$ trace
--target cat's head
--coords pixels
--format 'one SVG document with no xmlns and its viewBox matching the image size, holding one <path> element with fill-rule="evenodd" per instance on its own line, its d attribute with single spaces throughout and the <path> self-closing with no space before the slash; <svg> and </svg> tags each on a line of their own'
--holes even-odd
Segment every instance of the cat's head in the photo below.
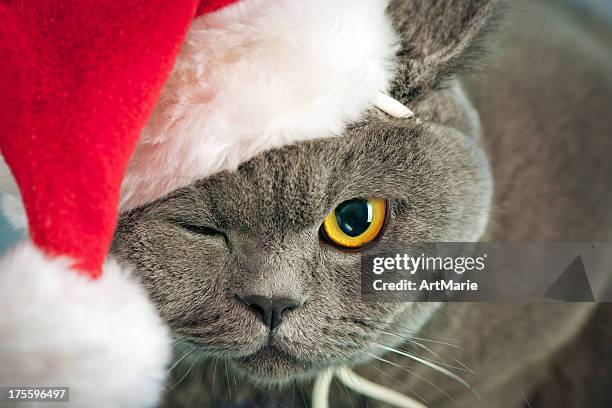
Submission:
<svg viewBox="0 0 612 408">
<path fill-rule="evenodd" d="M 418 330 L 434 312 L 436 304 L 367 303 L 360 301 L 360 250 L 344 248 L 331 240 L 321 225 L 331 212 L 352 198 L 381 199 L 384 225 L 370 245 L 397 247 L 407 242 L 478 241 L 487 225 L 492 187 L 488 164 L 480 145 L 477 118 L 456 82 L 448 81 L 443 89 L 437 86 L 467 63 L 493 13 L 493 1 L 467 2 L 394 1 L 389 9 L 401 39 L 394 96 L 413 107 L 418 119 L 395 119 L 373 109 L 360 122 L 350 125 L 342 137 L 302 142 L 262 153 L 239 168 L 198 181 L 148 205 L 122 215 L 113 246 L 114 255 L 132 265 L 162 315 L 176 333 L 199 345 L 204 353 L 225 358 L 260 381 L 272 383 L 312 374 L 326 367 L 365 361 L 377 352 L 377 344 L 390 342 L 385 333 L 397 325 Z"/>
</svg>

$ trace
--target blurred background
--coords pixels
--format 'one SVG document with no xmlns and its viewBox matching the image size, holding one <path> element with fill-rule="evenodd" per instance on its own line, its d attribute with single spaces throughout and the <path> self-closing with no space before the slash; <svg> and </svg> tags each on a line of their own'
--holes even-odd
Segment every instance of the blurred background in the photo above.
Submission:
<svg viewBox="0 0 612 408">
<path fill-rule="evenodd" d="M 4 253 L 15 241 L 22 239 L 25 233 L 20 231 L 16 231 L 10 224 L 3 214 L 0 213 L 0 254 Z"/>
<path fill-rule="evenodd" d="M 575 3 L 579 7 L 588 9 L 593 12 L 600 15 L 602 17 L 612 20 L 612 1 L 608 0 L 570 0 L 571 3 Z"/>
<path fill-rule="evenodd" d="M 612 0 L 564 0 L 574 4 L 577 12 L 584 12 L 595 15 L 597 17 L 608 21 L 612 24 Z M 17 241 L 21 240 L 26 236 L 25 232 L 15 230 L 0 211 L 0 255 L 13 245 Z"/>
</svg>

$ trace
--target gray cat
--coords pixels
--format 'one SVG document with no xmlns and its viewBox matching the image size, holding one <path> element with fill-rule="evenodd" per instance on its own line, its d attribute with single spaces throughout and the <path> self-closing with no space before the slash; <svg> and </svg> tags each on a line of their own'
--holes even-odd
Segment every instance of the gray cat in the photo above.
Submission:
<svg viewBox="0 0 612 408">
<path fill-rule="evenodd" d="M 122 215 L 113 248 L 115 255 L 132 266 L 177 337 L 177 365 L 172 368 L 164 405 L 172 407 L 234 406 L 309 406 L 313 377 L 329 367 L 349 365 L 362 376 L 432 407 L 607 407 L 612 405 L 612 308 L 606 304 L 368 303 L 360 301 L 359 251 L 340 251 L 320 237 L 321 222 L 338 204 L 355 197 L 385 197 L 389 215 L 379 245 L 397 246 L 406 242 L 457 241 L 604 241 L 612 239 L 612 29 L 557 2 L 444 1 L 394 0 L 388 9 L 401 39 L 393 96 L 414 110 L 418 119 L 396 119 L 374 110 L 348 128 L 346 137 L 303 142 L 263 153 L 233 172 L 226 172 L 199 181 L 149 205 Z M 333 382 L 330 406 L 383 406 Z M 440 371 L 383 347 L 447 363 Z M 265 299 L 278 299 L 274 305 L 265 304 Z"/>
</svg>

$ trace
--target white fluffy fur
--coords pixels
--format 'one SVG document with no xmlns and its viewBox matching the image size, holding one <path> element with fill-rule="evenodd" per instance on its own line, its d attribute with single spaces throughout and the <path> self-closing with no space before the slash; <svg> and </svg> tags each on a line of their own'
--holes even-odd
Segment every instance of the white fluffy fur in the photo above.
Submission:
<svg viewBox="0 0 612 408">
<path fill-rule="evenodd" d="M 142 288 L 113 262 L 106 263 L 102 277 L 96 280 L 81 276 L 71 270 L 67 259 L 49 259 L 30 243 L 22 243 L 0 259 L 0 384 L 22 386 L 70 386 L 70 407 L 152 407 L 160 396 L 166 371 L 166 365 L 171 355 L 168 331 L 151 304 Z"/>
<path fill-rule="evenodd" d="M 174 70 L 167 83 L 153 115 L 144 131 L 131 162 L 123 186 L 122 209 L 129 209 L 159 197 L 198 178 L 236 167 L 261 151 L 302 140 L 340 135 L 347 122 L 357 119 L 371 104 L 378 92 L 385 92 L 392 78 L 396 38 L 386 12 L 387 0 L 243 0 L 218 12 L 196 19 L 192 25 Z"/>
</svg>

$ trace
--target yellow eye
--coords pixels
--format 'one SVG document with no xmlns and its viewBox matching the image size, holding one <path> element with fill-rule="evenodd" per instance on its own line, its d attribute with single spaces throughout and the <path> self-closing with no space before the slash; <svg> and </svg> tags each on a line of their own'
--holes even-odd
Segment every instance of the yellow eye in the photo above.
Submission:
<svg viewBox="0 0 612 408">
<path fill-rule="evenodd" d="M 327 216 L 322 225 L 321 232 L 330 242 L 340 247 L 354 249 L 359 248 L 375 240 L 380 234 L 383 228 L 386 217 L 386 209 L 387 205 L 385 199 L 373 199 L 353 198 L 340 204 Z"/>
</svg>

